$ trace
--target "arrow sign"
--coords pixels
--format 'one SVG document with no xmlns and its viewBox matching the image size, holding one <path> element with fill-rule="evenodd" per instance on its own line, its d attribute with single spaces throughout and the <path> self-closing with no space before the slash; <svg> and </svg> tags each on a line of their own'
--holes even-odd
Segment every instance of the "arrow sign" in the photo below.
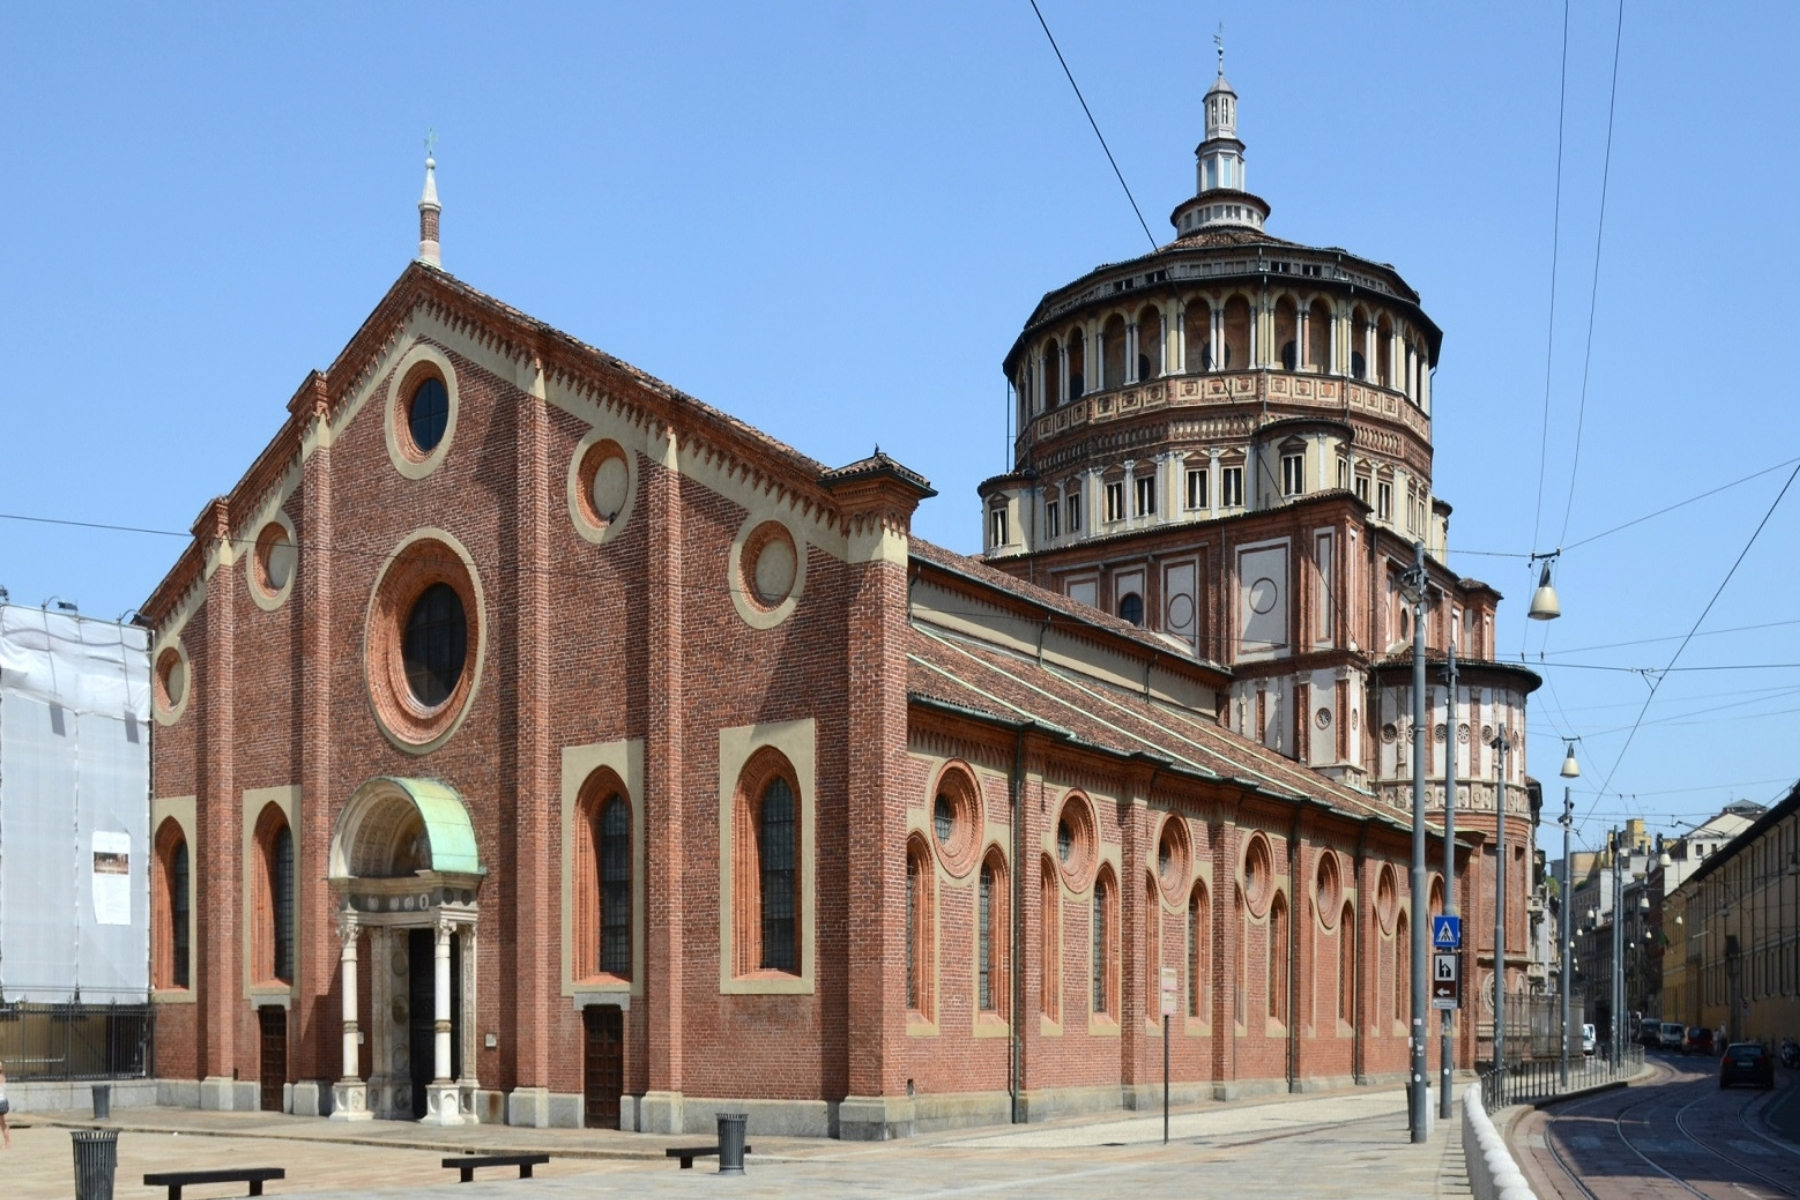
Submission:
<svg viewBox="0 0 1800 1200">
<path fill-rule="evenodd" d="M 1432 944 L 1435 949 L 1460 949 L 1461 939 L 1461 919 L 1457 916 L 1433 916 L 1432 921 Z"/>
<path fill-rule="evenodd" d="M 1434 953 L 1431 1002 L 1435 1010 L 1453 1010 L 1460 1007 L 1460 984 L 1458 959 L 1454 953 Z"/>
</svg>

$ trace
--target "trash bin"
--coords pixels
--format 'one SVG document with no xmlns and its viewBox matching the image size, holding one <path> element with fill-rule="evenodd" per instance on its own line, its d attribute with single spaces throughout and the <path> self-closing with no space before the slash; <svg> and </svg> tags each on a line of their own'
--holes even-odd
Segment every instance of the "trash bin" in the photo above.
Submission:
<svg viewBox="0 0 1800 1200">
<path fill-rule="evenodd" d="M 116 1167 L 118 1131 L 113 1129 L 83 1129 L 72 1131 L 76 1190 L 76 1200 L 112 1200 Z"/>
<path fill-rule="evenodd" d="M 97 1083 L 92 1086 L 92 1095 L 93 1117 L 97 1120 L 110 1120 L 110 1102 L 111 1084 Z"/>
<path fill-rule="evenodd" d="M 747 1114 L 733 1114 L 717 1113 L 719 1153 L 719 1173 L 744 1175 L 744 1166 Z"/>
</svg>

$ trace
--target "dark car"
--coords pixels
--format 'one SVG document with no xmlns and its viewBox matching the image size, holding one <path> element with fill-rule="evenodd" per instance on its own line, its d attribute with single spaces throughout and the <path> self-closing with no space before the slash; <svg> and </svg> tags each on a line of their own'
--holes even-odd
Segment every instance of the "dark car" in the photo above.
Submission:
<svg viewBox="0 0 1800 1200">
<path fill-rule="evenodd" d="M 1688 1031 L 1683 1049 L 1684 1053 L 1712 1055 L 1715 1047 L 1713 1029 L 1704 1027 L 1691 1027 Z"/>
<path fill-rule="evenodd" d="M 1774 1086 L 1773 1059 L 1766 1047 L 1756 1043 L 1736 1043 L 1729 1046 L 1720 1060 L 1720 1087 L 1724 1088 L 1736 1083 L 1750 1083 L 1767 1090 Z"/>
</svg>

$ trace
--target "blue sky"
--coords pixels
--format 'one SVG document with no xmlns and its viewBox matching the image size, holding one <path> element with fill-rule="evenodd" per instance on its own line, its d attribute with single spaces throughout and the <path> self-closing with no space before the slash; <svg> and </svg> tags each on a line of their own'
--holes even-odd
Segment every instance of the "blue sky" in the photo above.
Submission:
<svg viewBox="0 0 1800 1200">
<path fill-rule="evenodd" d="M 183 530 L 268 441 L 304 373 L 331 360 L 414 253 L 424 131 L 437 128 L 446 267 L 461 278 L 837 465 L 882 446 L 936 483 L 917 531 L 961 551 L 978 547 L 975 483 L 1005 467 L 1004 353 L 1042 292 L 1146 245 L 1026 2 L 875 4 L 347 5 L 8 7 L 0 15 L 0 447 L 0 512 Z M 1649 685 L 1624 667 L 1663 666 L 1677 641 L 1594 648 L 1686 633 L 1788 476 L 1785 468 L 1567 554 L 1561 566 L 1562 621 L 1525 630 L 1531 576 L 1518 554 L 1571 542 L 1798 455 L 1788 394 L 1795 308 L 1783 281 L 1796 259 L 1790 48 L 1800 39 L 1800 6 L 1638 4 L 1627 10 L 1579 472 L 1569 497 L 1594 255 L 1616 7 L 1578 1 L 1571 20 L 1559 270 L 1544 499 L 1539 512 L 1562 5 L 1217 5 L 1039 0 L 1155 233 L 1188 194 L 1216 23 L 1223 20 L 1253 189 L 1272 203 L 1271 233 L 1396 264 L 1446 333 L 1436 384 L 1437 492 L 1453 505 L 1453 566 L 1506 592 L 1501 650 L 1551 664 L 1533 706 L 1531 763 L 1558 808 L 1559 734 L 1584 736 L 1577 800 L 1587 841 L 1627 814 L 1670 828 L 1738 797 L 1767 801 L 1800 772 L 1800 669 L 1710 669 L 1800 661 L 1800 624 L 1711 633 L 1793 619 L 1800 494 L 1784 500 L 1681 662 L 1702 669 L 1669 676 L 1622 761 L 1619 753 Z M 0 522 L 0 583 L 25 604 L 59 594 L 109 618 L 142 601 L 180 550 L 176 539 Z"/>
</svg>

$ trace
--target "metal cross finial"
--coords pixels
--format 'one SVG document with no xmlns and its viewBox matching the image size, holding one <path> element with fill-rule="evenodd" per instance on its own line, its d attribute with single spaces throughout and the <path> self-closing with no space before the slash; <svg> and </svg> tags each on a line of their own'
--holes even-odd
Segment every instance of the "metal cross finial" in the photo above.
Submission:
<svg viewBox="0 0 1800 1200">
<path fill-rule="evenodd" d="M 435 148 L 438 138 L 434 127 L 429 129 L 424 142 L 428 157 L 433 157 Z"/>
<path fill-rule="evenodd" d="M 1218 25 L 1213 40 L 1217 49 L 1219 64 L 1219 74 L 1223 76 L 1223 62 L 1225 52 L 1223 34 L 1223 25 L 1222 20 Z"/>
</svg>

